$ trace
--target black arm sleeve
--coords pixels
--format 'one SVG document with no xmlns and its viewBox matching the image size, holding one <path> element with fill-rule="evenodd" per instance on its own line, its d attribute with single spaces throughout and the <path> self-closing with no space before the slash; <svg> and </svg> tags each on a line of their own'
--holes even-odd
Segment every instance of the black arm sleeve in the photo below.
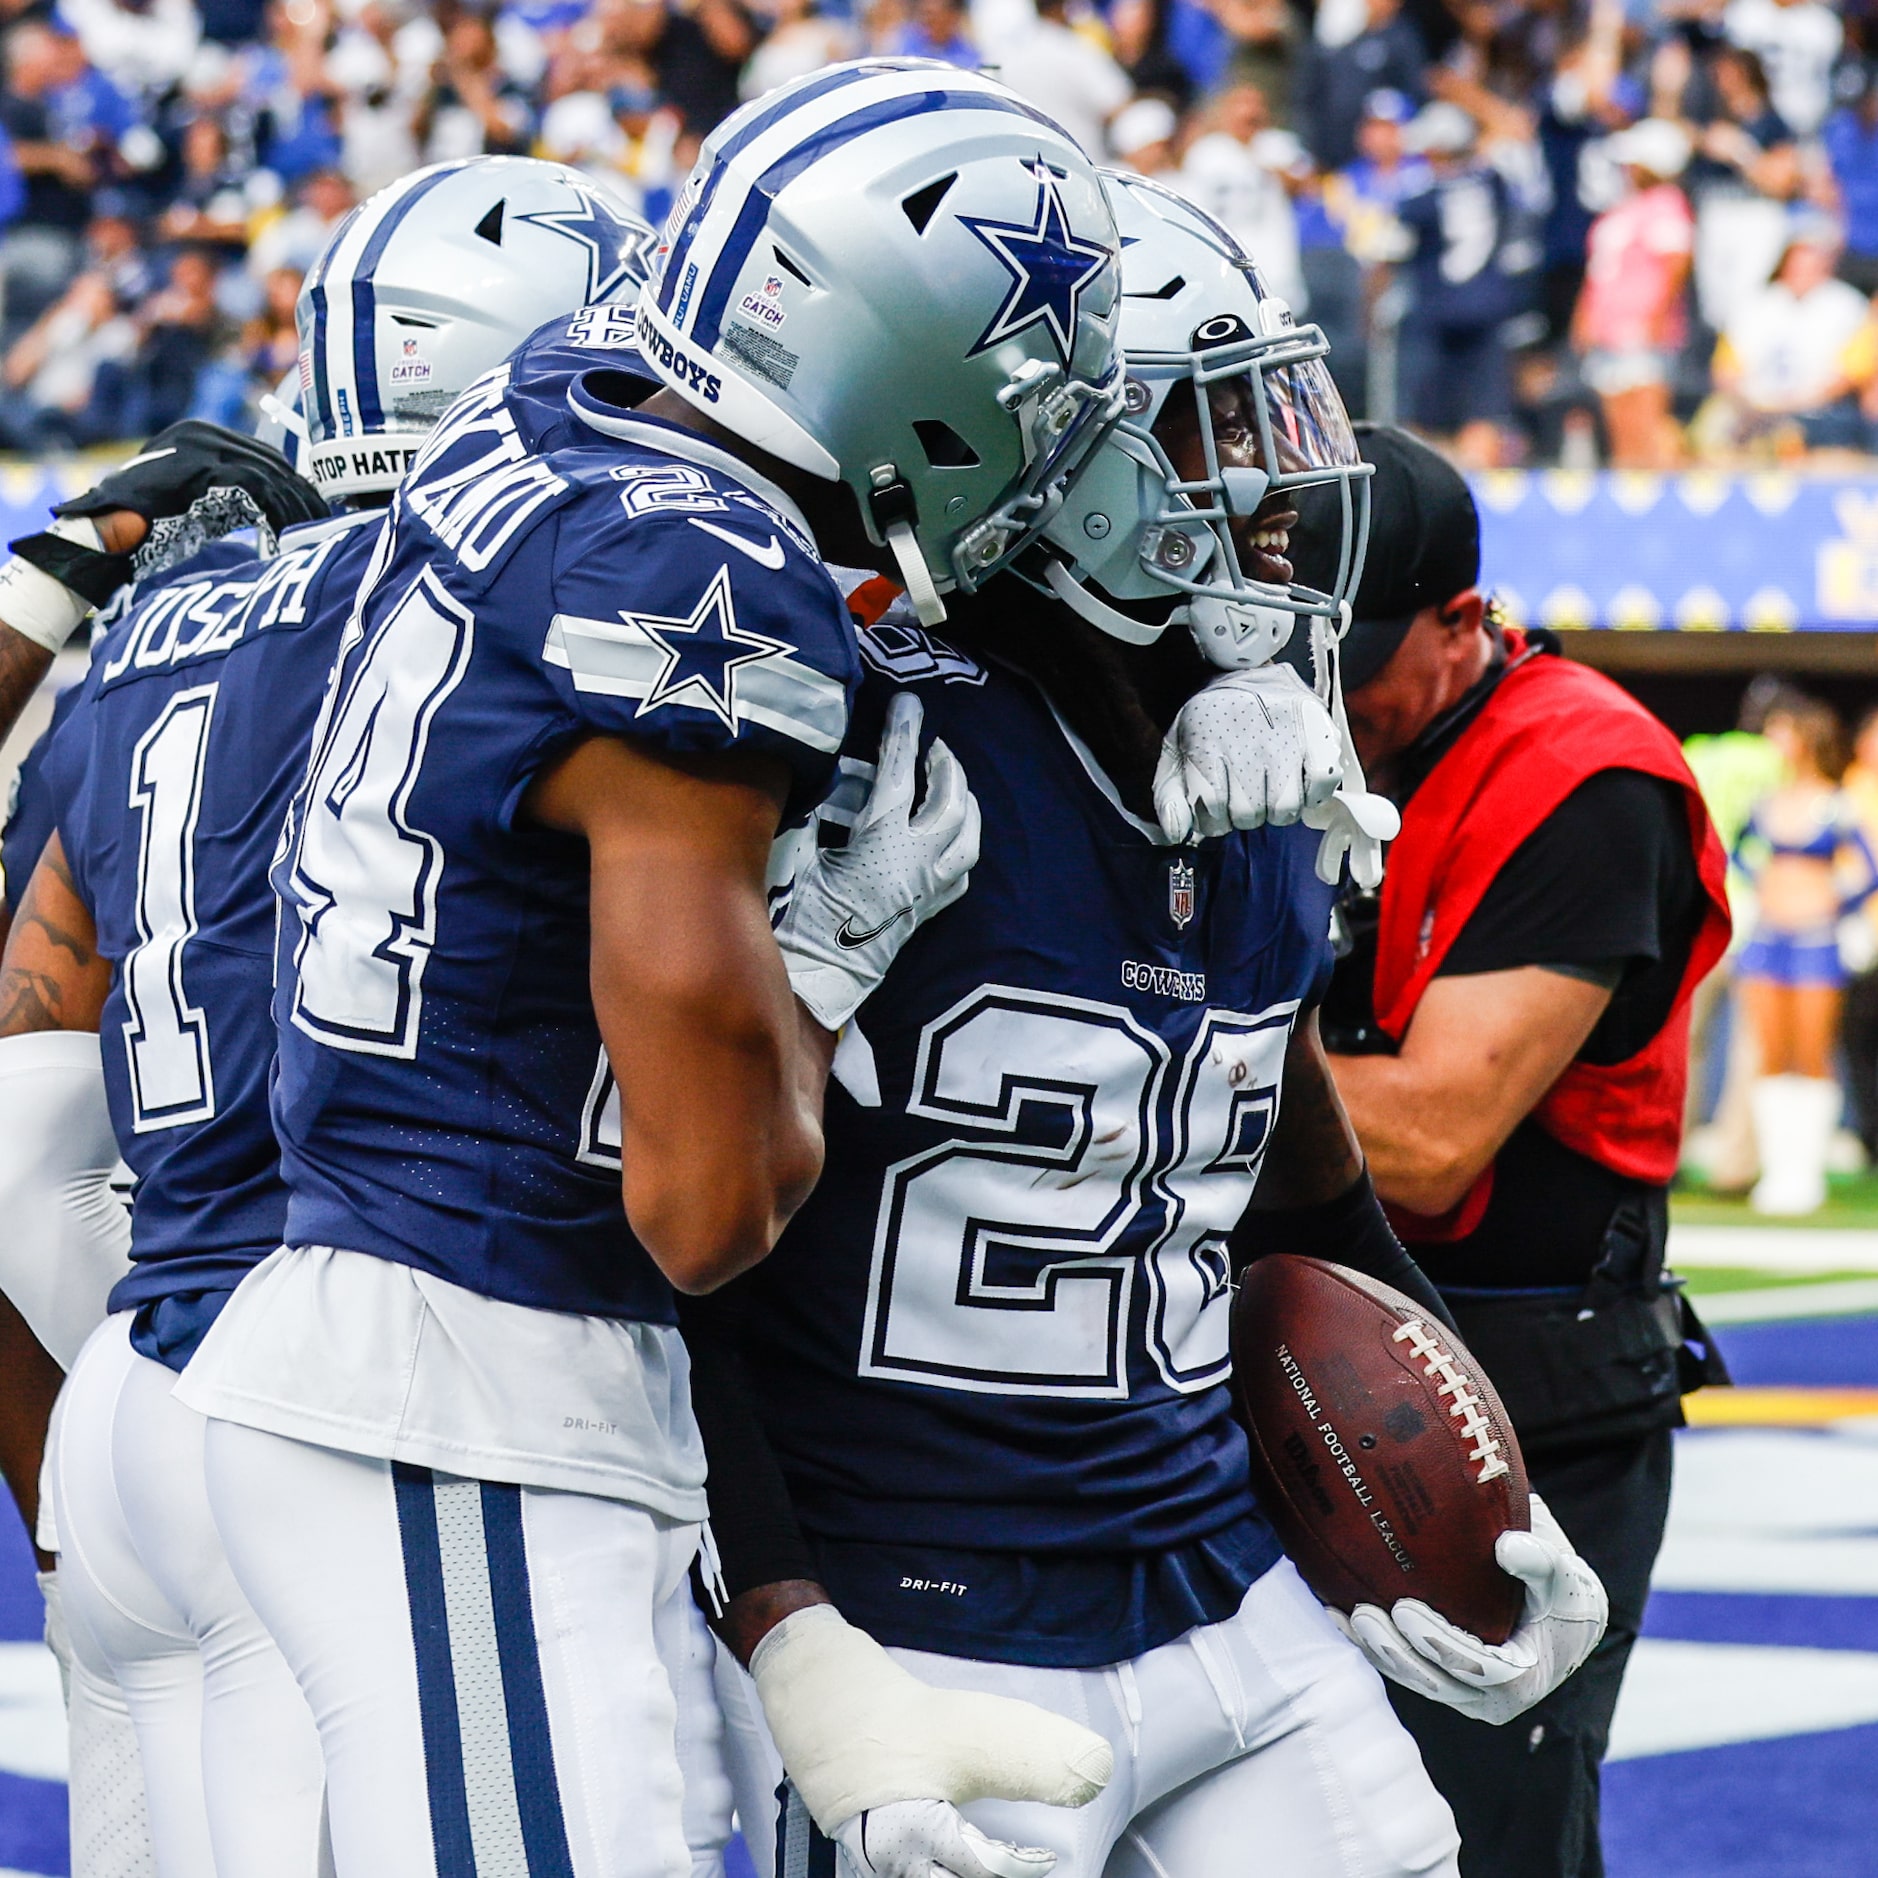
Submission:
<svg viewBox="0 0 1878 1878">
<path fill-rule="evenodd" d="M 766 1434 L 742 1360 L 742 1315 L 735 1285 L 705 1298 L 679 1297 L 680 1327 L 690 1356 L 692 1398 L 707 1460 L 711 1527 L 729 1600 L 766 1584 L 817 1579 L 817 1569 L 796 1516 L 782 1472 Z"/>
<path fill-rule="evenodd" d="M 1393 1287 L 1450 1330 L 1459 1331 L 1443 1299 L 1392 1230 L 1366 1170 L 1341 1196 L 1318 1205 L 1248 1212 L 1233 1235 L 1233 1260 L 1236 1271 L 1257 1257 L 1280 1253 L 1310 1256 L 1351 1269 Z"/>
</svg>

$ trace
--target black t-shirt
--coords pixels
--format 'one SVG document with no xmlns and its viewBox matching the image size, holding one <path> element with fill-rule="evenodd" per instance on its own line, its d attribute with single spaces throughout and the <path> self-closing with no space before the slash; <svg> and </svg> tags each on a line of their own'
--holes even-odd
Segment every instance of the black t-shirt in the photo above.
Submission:
<svg viewBox="0 0 1878 1878">
<path fill-rule="evenodd" d="M 1611 1002 L 1578 1055 L 1580 1061 L 1604 1066 L 1624 1061 L 1651 1041 L 1670 1014 L 1702 916 L 1705 898 L 1690 837 L 1684 792 L 1676 785 L 1635 770 L 1606 770 L 1584 781 L 1521 845 L 1491 884 L 1435 975 L 1462 976 L 1533 966 L 1564 967 L 1602 984 L 1615 980 Z"/>
<path fill-rule="evenodd" d="M 1612 985 L 1614 995 L 1577 1058 L 1597 1065 L 1621 1062 L 1646 1045 L 1667 1021 L 1704 916 L 1704 898 L 1682 790 L 1637 771 L 1611 770 L 1590 777 L 1521 844 L 1487 891 L 1438 970 L 1444 977 L 1540 966 Z M 1622 1204 L 1651 1190 L 1558 1143 L 1534 1121 L 1517 1127 L 1497 1158 L 1492 1196 L 1478 1228 L 1459 1242 L 1412 1248 L 1429 1276 L 1443 1288 L 1528 1289 L 1582 1285 L 1600 1260 L 1607 1227 Z M 1372 1019 L 1375 907 L 1358 903 L 1344 910 L 1354 943 L 1340 963 L 1323 1016 L 1331 1049 L 1387 1048 Z"/>
</svg>

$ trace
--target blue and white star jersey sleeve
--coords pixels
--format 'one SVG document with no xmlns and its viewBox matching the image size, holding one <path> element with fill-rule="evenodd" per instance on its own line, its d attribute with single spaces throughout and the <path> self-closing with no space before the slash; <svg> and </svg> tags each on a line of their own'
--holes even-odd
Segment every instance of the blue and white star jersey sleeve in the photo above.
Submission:
<svg viewBox="0 0 1878 1878">
<path fill-rule="evenodd" d="M 751 749 L 780 758 L 790 770 L 792 813 L 818 802 L 831 780 L 860 672 L 854 631 L 836 586 L 792 521 L 707 469 L 648 453 L 642 462 L 619 466 L 602 501 L 592 492 L 562 515 L 544 660 L 565 677 L 571 708 L 585 726 L 685 754 Z"/>
</svg>

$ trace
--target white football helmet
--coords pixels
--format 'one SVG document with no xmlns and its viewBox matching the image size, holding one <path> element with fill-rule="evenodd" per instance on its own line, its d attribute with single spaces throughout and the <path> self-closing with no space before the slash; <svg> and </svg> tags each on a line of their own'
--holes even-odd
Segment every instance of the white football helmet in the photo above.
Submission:
<svg viewBox="0 0 1878 1878">
<path fill-rule="evenodd" d="M 852 488 L 873 540 L 890 547 L 922 620 L 943 619 L 940 591 L 978 586 L 1031 539 L 1120 410 L 1121 373 L 1116 345 L 1117 245 L 1112 215 L 1092 163 L 1053 121 L 991 79 L 928 60 L 868 59 L 826 69 L 748 104 L 713 131 L 671 213 L 636 320 L 639 344 L 662 380 L 735 434 L 800 469 Z"/>
<path fill-rule="evenodd" d="M 520 157 L 482 157 L 428 166 L 383 189 L 348 216 L 306 278 L 298 301 L 300 407 L 307 427 L 298 467 L 330 498 L 386 492 L 397 485 L 439 414 L 468 383 L 497 364 L 545 321 L 592 301 L 625 297 L 641 284 L 651 229 L 586 176 L 564 165 Z"/>
<path fill-rule="evenodd" d="M 1127 360 L 1126 413 L 1050 521 L 1042 544 L 1020 565 L 1023 572 L 1097 627 L 1129 642 L 1150 643 L 1176 618 L 1184 619 L 1210 661 L 1225 668 L 1261 664 L 1286 644 L 1297 615 L 1322 617 L 1334 635 L 1360 575 L 1368 521 L 1367 466 L 1326 366 L 1327 341 L 1317 326 L 1299 326 L 1228 231 L 1172 190 L 1140 176 L 1103 173 L 1124 246 L 1121 332 Z M 1294 491 L 1336 504 L 1341 520 L 1339 563 L 1323 587 L 1256 577 L 1262 548 L 1282 555 L 1286 541 L 1260 538 L 1254 518 L 1288 509 Z M 1203 473 L 1185 477 L 1169 455 L 1168 437 L 1182 425 L 1196 426 Z"/>
</svg>

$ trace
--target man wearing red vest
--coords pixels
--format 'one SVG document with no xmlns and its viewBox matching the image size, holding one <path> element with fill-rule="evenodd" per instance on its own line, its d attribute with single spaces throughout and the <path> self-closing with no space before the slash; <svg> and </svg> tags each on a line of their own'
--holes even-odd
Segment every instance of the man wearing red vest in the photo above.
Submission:
<svg viewBox="0 0 1878 1878">
<path fill-rule="evenodd" d="M 1430 448 L 1380 427 L 1360 438 L 1375 471 L 1370 552 L 1342 661 L 1352 734 L 1371 781 L 1403 810 L 1380 894 L 1349 897 L 1339 911 L 1349 943 L 1322 1014 L 1336 1079 L 1395 1227 L 1437 1286 L 1504 1397 L 1537 1487 L 1609 1591 L 1610 1629 L 1588 1662 L 1547 1700 L 1500 1730 L 1392 1689 L 1461 1828 L 1463 1878 L 1600 1878 L 1598 1767 L 1663 1530 L 1680 1397 L 1714 1362 L 1662 1264 L 1688 1066 L 1689 996 L 1727 943 L 1723 854 L 1672 734 L 1611 681 L 1563 658 L 1551 635 L 1501 626 L 1480 594 L 1478 516 L 1464 480 Z"/>
</svg>

